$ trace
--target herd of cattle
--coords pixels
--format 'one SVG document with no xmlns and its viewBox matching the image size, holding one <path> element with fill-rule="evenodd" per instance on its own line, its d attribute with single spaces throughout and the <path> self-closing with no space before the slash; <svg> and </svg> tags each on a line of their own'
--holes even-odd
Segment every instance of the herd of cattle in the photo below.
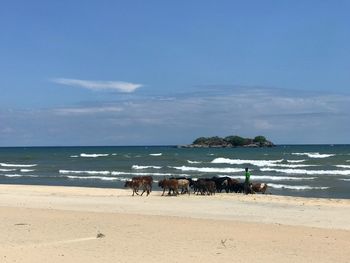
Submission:
<svg viewBox="0 0 350 263">
<path fill-rule="evenodd" d="M 203 178 L 195 180 L 190 178 L 181 177 L 179 178 L 174 178 L 164 179 L 159 181 L 158 186 L 163 189 L 162 197 L 167 190 L 169 195 L 188 194 L 189 196 L 192 188 L 194 194 L 208 195 L 212 195 L 217 192 L 221 193 L 223 190 L 227 193 L 243 193 L 248 194 L 261 193 L 265 194 L 268 186 L 266 183 L 250 183 L 248 187 L 243 183 L 229 177 L 221 177 Z M 152 176 L 138 176 L 133 178 L 125 183 L 125 187 L 131 188 L 133 191 L 132 195 L 136 194 L 139 195 L 139 191 L 142 191 L 141 195 L 146 192 L 147 196 L 149 195 L 152 190 L 153 180 Z"/>
</svg>

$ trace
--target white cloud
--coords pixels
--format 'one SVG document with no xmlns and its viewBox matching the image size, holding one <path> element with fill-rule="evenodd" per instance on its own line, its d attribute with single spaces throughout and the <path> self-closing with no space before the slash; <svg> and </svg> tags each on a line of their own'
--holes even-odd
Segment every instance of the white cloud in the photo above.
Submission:
<svg viewBox="0 0 350 263">
<path fill-rule="evenodd" d="M 235 134 L 250 137 L 262 134 L 276 143 L 349 143 L 348 135 L 350 131 L 350 95 L 344 94 L 306 94 L 302 92 L 291 93 L 260 89 L 255 92 L 248 90 L 236 90 L 218 94 L 212 93 L 203 93 L 172 95 L 174 99 L 164 100 L 169 97 L 134 97 L 112 101 L 98 102 L 98 101 L 58 108 L 29 110 L 0 111 L 0 145 L 37 145 L 41 144 L 52 145 L 68 144 L 73 145 L 130 145 L 159 144 L 176 144 L 189 143 L 195 138 L 201 136 L 224 136 Z M 13 127 L 12 133 L 5 133 L 4 127 Z"/>
<path fill-rule="evenodd" d="M 118 81 L 100 81 L 82 80 L 78 79 L 60 78 L 54 78 L 56 79 L 52 79 L 52 82 L 64 85 L 71 86 L 75 86 L 88 89 L 97 91 L 102 90 L 112 90 L 126 93 L 130 93 L 143 86 L 142 84 L 138 84 L 134 83 Z"/>
<path fill-rule="evenodd" d="M 116 107 L 111 106 L 107 107 L 93 107 L 73 108 L 65 108 L 55 109 L 55 113 L 56 113 L 59 115 L 78 115 L 93 114 L 100 113 L 117 112 L 121 112 L 123 109 L 119 107 Z"/>
</svg>

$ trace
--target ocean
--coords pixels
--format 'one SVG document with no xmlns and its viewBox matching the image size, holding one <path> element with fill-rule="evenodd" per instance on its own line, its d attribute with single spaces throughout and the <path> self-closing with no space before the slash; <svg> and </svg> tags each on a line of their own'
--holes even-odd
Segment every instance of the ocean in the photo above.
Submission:
<svg viewBox="0 0 350 263">
<path fill-rule="evenodd" d="M 109 147 L 22 147 L 0 148 L 0 184 L 52 185 L 61 186 L 74 186 L 108 188 L 123 188 L 125 181 L 134 176 L 143 175 L 152 175 L 155 181 L 172 176 L 187 176 L 193 178 L 207 178 L 215 176 L 228 176 L 244 181 L 244 167 L 251 169 L 251 181 L 268 183 L 270 194 L 293 196 L 329 198 L 350 198 L 350 145 L 280 145 L 272 148 L 179 148 L 171 146 Z"/>
</svg>

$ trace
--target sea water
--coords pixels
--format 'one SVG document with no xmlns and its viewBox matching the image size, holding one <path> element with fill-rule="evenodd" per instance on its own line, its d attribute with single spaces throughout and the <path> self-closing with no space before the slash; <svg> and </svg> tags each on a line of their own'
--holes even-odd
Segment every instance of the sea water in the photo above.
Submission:
<svg viewBox="0 0 350 263">
<path fill-rule="evenodd" d="M 281 145 L 271 148 L 178 148 L 174 146 L 154 147 L 150 146 L 130 147 L 28 147 L 0 148 L 0 184 L 7 184 L 50 185 L 94 187 L 107 188 L 122 188 L 125 181 L 134 176 L 145 175 L 153 176 L 155 183 L 159 180 L 173 176 L 182 176 L 194 178 L 210 178 L 214 176 L 227 176 L 244 181 L 244 167 L 250 168 L 252 182 L 263 182 L 268 184 L 270 193 L 281 195 L 332 198 L 350 198 L 350 145 Z"/>
</svg>

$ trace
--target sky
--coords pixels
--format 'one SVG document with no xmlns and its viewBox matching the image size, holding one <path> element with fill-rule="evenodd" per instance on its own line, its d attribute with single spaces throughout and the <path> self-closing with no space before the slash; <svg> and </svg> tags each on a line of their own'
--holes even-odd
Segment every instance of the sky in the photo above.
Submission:
<svg viewBox="0 0 350 263">
<path fill-rule="evenodd" d="M 0 146 L 74 146 L 103 145 L 171 145 L 191 143 L 196 137 L 239 135 L 245 137 L 263 135 L 277 144 L 333 144 L 350 143 L 350 32 L 349 1 L 311 1 L 283 1 L 186 0 L 170 1 L 158 0 L 92 1 L 2 0 L 0 13 Z"/>
</svg>

